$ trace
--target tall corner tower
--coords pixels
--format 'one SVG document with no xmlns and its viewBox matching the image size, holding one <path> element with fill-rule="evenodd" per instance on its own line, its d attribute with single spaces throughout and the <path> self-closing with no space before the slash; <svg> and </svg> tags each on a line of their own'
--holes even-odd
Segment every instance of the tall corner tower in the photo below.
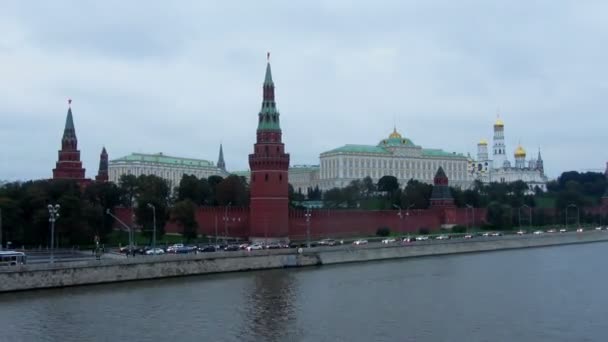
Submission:
<svg viewBox="0 0 608 342">
<path fill-rule="evenodd" d="M 494 126 L 493 149 L 493 163 L 494 169 L 502 168 L 504 164 L 507 159 L 506 154 L 505 142 L 504 133 L 504 122 L 498 116 Z"/>
<path fill-rule="evenodd" d="M 250 232 L 249 236 L 251 241 L 287 241 L 289 233 L 288 208 L 288 180 L 289 154 L 285 153 L 280 124 L 280 116 L 276 106 L 273 80 L 272 79 L 270 63 L 268 61 L 263 86 L 263 101 L 258 117 L 258 124 L 253 153 L 249 155 L 249 163 L 251 171 L 250 192 Z"/>
<path fill-rule="evenodd" d="M 67 101 L 69 105 L 62 141 L 62 145 L 61 150 L 58 151 L 58 159 L 55 170 L 53 168 L 53 179 L 65 179 L 84 180 L 85 176 L 85 171 L 80 160 L 80 152 L 77 147 L 77 140 L 71 107 L 71 99 Z"/>
<path fill-rule="evenodd" d="M 101 152 L 100 157 L 100 161 L 99 166 L 98 173 L 95 179 L 98 182 L 106 182 L 109 180 L 108 169 L 108 155 L 106 150 L 104 146 Z"/>
<path fill-rule="evenodd" d="M 454 207 L 454 199 L 451 194 L 449 187 L 449 180 L 442 167 L 440 166 L 438 169 L 434 178 L 434 183 L 430 200 L 431 207 Z"/>
</svg>

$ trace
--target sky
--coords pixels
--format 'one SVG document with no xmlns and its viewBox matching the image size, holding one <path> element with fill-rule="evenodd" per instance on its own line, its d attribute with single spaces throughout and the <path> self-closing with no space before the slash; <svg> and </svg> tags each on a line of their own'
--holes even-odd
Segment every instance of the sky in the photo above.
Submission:
<svg viewBox="0 0 608 342">
<path fill-rule="evenodd" d="M 393 125 L 404 136 L 423 147 L 475 155 L 477 142 L 484 138 L 491 142 L 497 111 L 505 123 L 506 143 L 510 160 L 518 142 L 534 157 L 540 147 L 549 178 L 568 170 L 604 170 L 608 156 L 605 147 L 608 100 L 608 20 L 608 2 L 602 1 L 341 1 L 117 1 L 30 1 L 4 0 L 0 5 L 0 181 L 51 178 L 61 141 L 69 97 L 73 100 L 72 106 L 81 157 L 89 178 L 96 176 L 101 148 L 105 145 L 112 160 L 134 152 L 155 153 L 217 161 L 219 146 L 222 142 L 228 170 L 248 170 L 248 154 L 252 152 L 261 100 L 266 54 L 269 50 L 286 151 L 291 154 L 291 164 L 319 164 L 319 153 L 347 144 L 376 144 L 393 130 Z"/>
</svg>

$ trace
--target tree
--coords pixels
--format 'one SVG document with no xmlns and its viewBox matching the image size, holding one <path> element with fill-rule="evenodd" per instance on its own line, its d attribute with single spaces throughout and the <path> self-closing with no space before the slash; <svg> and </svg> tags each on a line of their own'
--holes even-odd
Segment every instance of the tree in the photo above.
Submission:
<svg viewBox="0 0 608 342">
<path fill-rule="evenodd" d="M 192 175 L 184 174 L 181 179 L 179 184 L 177 188 L 177 201 L 183 201 L 187 199 L 197 204 L 201 204 L 203 199 L 202 190 L 202 184 L 196 176 Z"/>
<path fill-rule="evenodd" d="M 325 206 L 330 207 L 336 208 L 340 206 L 344 201 L 341 189 L 337 188 L 333 188 L 325 192 L 323 198 Z"/>
<path fill-rule="evenodd" d="M 387 193 L 391 194 L 398 189 L 399 189 L 399 183 L 396 177 L 387 175 L 380 178 L 377 185 L 378 191 L 389 192 Z"/>
<path fill-rule="evenodd" d="M 122 205 L 126 207 L 130 207 L 133 205 L 137 195 L 138 188 L 138 179 L 133 175 L 122 175 L 119 180 L 119 186 L 121 194 L 121 198 Z"/>
<path fill-rule="evenodd" d="M 498 202 L 493 202 L 488 205 L 487 212 L 487 220 L 490 224 L 499 229 L 511 229 L 513 224 L 512 210 L 509 205 L 502 204 Z"/>
<path fill-rule="evenodd" d="M 229 203 L 235 206 L 244 206 L 248 205 L 249 199 L 248 185 L 245 178 L 234 175 L 230 175 L 219 183 L 215 188 L 216 200 L 219 205 L 228 205 Z"/>
<path fill-rule="evenodd" d="M 414 204 L 414 208 L 421 209 L 425 209 L 429 207 L 432 190 L 432 185 L 423 183 L 413 179 L 408 182 L 402 196 L 401 202 L 404 207 Z"/>
<path fill-rule="evenodd" d="M 369 198 L 370 197 L 375 193 L 376 189 L 376 184 L 375 184 L 370 176 L 366 176 L 363 180 L 363 186 L 365 197 Z"/>
<path fill-rule="evenodd" d="M 197 237 L 198 225 L 195 216 L 196 206 L 194 202 L 189 199 L 185 199 L 176 203 L 171 210 L 171 220 L 177 223 L 181 226 L 183 236 L 187 242 Z"/>
<path fill-rule="evenodd" d="M 154 229 L 153 225 L 154 221 L 153 213 L 156 212 L 156 227 L 157 237 L 164 235 L 164 227 L 167 220 L 170 190 L 167 181 L 159 177 L 152 175 L 142 175 L 137 178 L 137 205 L 135 209 L 135 214 L 137 222 L 143 227 L 143 234 L 151 238 Z M 147 205 L 151 204 L 155 207 L 154 211 Z"/>
</svg>

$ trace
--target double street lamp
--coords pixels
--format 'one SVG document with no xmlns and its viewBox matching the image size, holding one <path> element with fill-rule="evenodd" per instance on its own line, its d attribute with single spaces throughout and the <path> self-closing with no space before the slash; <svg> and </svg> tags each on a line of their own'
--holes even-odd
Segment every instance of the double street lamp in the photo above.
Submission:
<svg viewBox="0 0 608 342">
<path fill-rule="evenodd" d="M 128 232 L 129 244 L 129 254 L 132 254 L 134 245 L 133 240 L 134 240 L 133 231 L 131 227 L 127 225 L 121 220 L 117 217 L 111 213 L 110 209 L 106 209 L 106 214 L 113 218 L 117 221 L 124 227 L 126 228 Z"/>
<path fill-rule="evenodd" d="M 403 232 L 402 224 L 403 218 L 404 220 L 404 215 L 403 215 L 401 206 L 397 205 L 398 204 L 393 204 L 393 207 L 399 210 L 400 211 L 396 214 L 399 218 L 399 231 L 400 233 Z M 405 216 L 408 217 L 409 215 L 409 210 L 416 204 L 410 204 L 406 209 L 406 211 Z"/>
<path fill-rule="evenodd" d="M 148 207 L 152 209 L 153 213 L 153 238 L 152 247 L 153 255 L 156 255 L 156 213 L 154 204 L 148 203 L 147 206 Z"/>
<path fill-rule="evenodd" d="M 566 214 L 565 212 L 566 218 L 566 228 L 567 228 L 569 223 L 568 216 L 568 212 L 570 207 L 572 207 L 576 208 L 577 214 L 577 227 L 580 227 L 580 212 L 578 207 L 576 204 L 570 203 L 566 208 Z"/>
<path fill-rule="evenodd" d="M 54 236 L 55 223 L 58 218 L 59 218 L 60 214 L 59 215 L 60 205 L 58 204 L 53 205 L 49 204 L 47 207 L 49 212 L 49 220 L 51 227 L 51 250 L 50 263 L 54 263 L 54 243 L 55 245 Z"/>
</svg>

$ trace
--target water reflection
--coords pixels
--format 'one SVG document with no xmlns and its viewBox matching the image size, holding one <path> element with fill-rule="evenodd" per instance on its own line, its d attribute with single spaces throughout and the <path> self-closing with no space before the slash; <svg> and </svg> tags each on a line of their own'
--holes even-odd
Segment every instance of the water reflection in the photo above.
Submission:
<svg viewBox="0 0 608 342">
<path fill-rule="evenodd" d="M 296 314 L 295 310 L 296 300 L 296 283 L 292 272 L 285 272 L 283 269 L 263 272 L 256 272 L 251 287 L 247 293 L 245 316 L 248 322 L 246 326 L 247 331 L 244 331 L 242 335 L 248 341 L 282 341 L 288 339 L 288 335 L 293 339 L 293 327 L 295 326 Z"/>
</svg>

